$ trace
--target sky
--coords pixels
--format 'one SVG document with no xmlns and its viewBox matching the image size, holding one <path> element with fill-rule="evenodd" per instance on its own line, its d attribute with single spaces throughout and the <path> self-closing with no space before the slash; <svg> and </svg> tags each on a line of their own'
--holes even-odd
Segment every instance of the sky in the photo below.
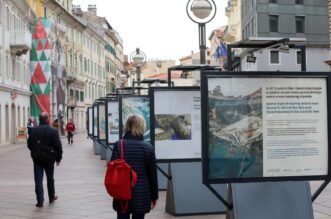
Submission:
<svg viewBox="0 0 331 219">
<path fill-rule="evenodd" d="M 112 27 L 117 30 L 123 41 L 124 55 L 130 55 L 138 47 L 144 52 L 148 60 L 165 59 L 177 60 L 192 53 L 191 52 L 199 52 L 199 45 L 198 24 L 194 23 L 187 15 L 186 10 L 187 0 L 73 0 L 73 5 L 80 5 L 85 12 L 89 4 L 95 4 L 97 7 L 97 16 L 106 17 Z M 227 18 L 225 15 L 225 8 L 228 0 L 215 0 L 217 11 L 216 15 L 212 21 L 206 24 L 206 37 L 207 39 L 206 46 L 211 47 L 208 39 L 213 30 L 222 26 L 227 25 Z"/>
</svg>

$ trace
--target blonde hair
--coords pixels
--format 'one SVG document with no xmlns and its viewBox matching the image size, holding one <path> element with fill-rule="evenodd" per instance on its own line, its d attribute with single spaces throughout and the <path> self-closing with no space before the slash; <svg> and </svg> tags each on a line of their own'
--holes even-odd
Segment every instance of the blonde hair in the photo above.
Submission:
<svg viewBox="0 0 331 219">
<path fill-rule="evenodd" d="M 145 119 L 141 116 L 136 114 L 129 116 L 129 117 L 126 122 L 125 127 L 125 134 L 129 134 L 133 136 L 143 136 L 146 128 L 146 124 Z"/>
</svg>

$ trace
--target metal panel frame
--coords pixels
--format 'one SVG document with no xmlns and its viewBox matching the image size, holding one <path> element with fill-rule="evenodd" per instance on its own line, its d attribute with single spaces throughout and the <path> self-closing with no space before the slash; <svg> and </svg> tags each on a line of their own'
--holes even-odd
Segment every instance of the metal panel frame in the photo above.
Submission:
<svg viewBox="0 0 331 219">
<path fill-rule="evenodd" d="M 150 99 L 150 106 L 151 122 L 150 127 L 151 143 L 154 147 L 155 149 L 155 98 L 154 96 L 155 92 L 162 91 L 200 91 L 200 87 L 194 86 L 181 86 L 179 87 L 150 87 L 149 93 Z M 178 162 L 190 162 L 201 161 L 201 158 L 181 158 L 179 159 L 176 158 L 172 159 L 157 159 L 156 161 L 159 163 Z"/>
<path fill-rule="evenodd" d="M 253 182 L 272 181 L 286 181 L 291 180 L 295 181 L 310 180 L 325 180 L 330 181 L 331 177 L 331 173 L 330 171 L 331 167 L 330 162 L 331 151 L 328 146 L 328 171 L 327 175 L 298 176 L 271 177 L 233 178 L 209 179 L 209 166 L 208 147 L 209 143 L 208 134 L 208 124 L 209 120 L 208 111 L 209 113 L 208 104 L 208 84 L 207 80 L 210 78 L 325 78 L 327 86 L 327 110 L 331 108 L 331 91 L 330 87 L 331 83 L 330 73 L 326 72 L 224 72 L 213 70 L 207 70 L 202 72 L 201 77 L 201 94 L 202 126 L 202 153 L 203 175 L 203 183 L 206 184 L 233 183 Z M 328 145 L 330 144 L 331 140 L 331 128 L 330 117 L 328 116 L 327 120 L 328 134 L 327 138 L 328 140 Z"/>
</svg>

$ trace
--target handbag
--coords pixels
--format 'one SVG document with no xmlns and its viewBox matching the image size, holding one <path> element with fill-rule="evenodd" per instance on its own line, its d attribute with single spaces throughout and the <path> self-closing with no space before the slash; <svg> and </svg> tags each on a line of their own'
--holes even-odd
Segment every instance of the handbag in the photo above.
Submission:
<svg viewBox="0 0 331 219">
<path fill-rule="evenodd" d="M 107 191 L 110 196 L 121 201 L 121 209 L 123 213 L 127 210 L 129 200 L 133 199 L 132 198 L 132 194 L 131 190 L 137 182 L 137 174 L 125 160 L 124 157 L 124 145 L 123 140 L 120 140 L 120 159 L 109 161 L 107 165 L 107 169 L 104 182 Z"/>
<path fill-rule="evenodd" d="M 43 135 L 43 138 L 42 139 L 38 139 L 35 145 L 34 144 L 34 148 L 31 152 L 31 155 L 34 161 L 41 164 L 50 165 L 54 164 L 56 159 L 56 152 L 54 148 L 46 144 L 44 140 L 46 131 L 47 131 L 48 127 L 44 130 L 42 137 Z"/>
</svg>

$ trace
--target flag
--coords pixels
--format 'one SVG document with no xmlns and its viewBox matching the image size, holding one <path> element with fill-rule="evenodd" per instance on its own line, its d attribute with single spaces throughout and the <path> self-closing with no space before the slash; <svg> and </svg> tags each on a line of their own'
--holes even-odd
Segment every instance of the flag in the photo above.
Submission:
<svg viewBox="0 0 331 219">
<path fill-rule="evenodd" d="M 218 46 L 217 45 L 215 53 L 216 63 L 218 63 L 218 61 L 220 54 L 220 47 Z"/>
<path fill-rule="evenodd" d="M 220 44 L 220 56 L 222 57 L 227 56 L 227 53 L 228 55 L 227 49 L 224 43 L 222 41 Z"/>
</svg>

